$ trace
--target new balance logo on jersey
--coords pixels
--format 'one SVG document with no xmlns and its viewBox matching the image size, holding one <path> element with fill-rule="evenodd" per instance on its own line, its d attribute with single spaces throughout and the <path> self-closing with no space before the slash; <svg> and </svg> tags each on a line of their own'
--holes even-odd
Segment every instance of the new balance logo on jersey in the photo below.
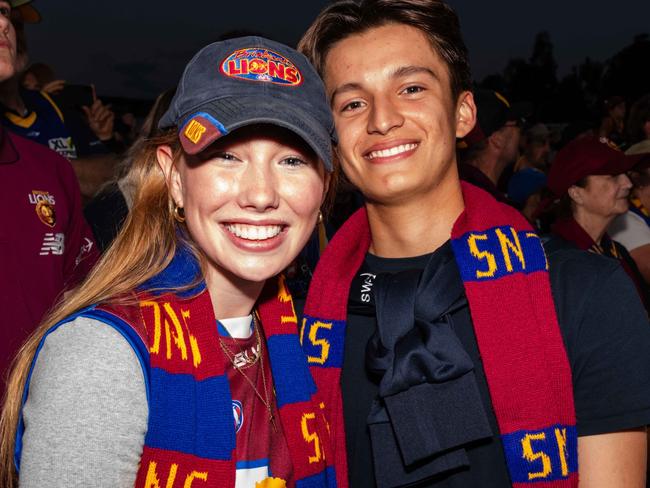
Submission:
<svg viewBox="0 0 650 488">
<path fill-rule="evenodd" d="M 39 254 L 42 256 L 47 255 L 63 255 L 64 251 L 65 242 L 65 235 L 62 233 L 45 233 L 41 249 Z"/>
</svg>

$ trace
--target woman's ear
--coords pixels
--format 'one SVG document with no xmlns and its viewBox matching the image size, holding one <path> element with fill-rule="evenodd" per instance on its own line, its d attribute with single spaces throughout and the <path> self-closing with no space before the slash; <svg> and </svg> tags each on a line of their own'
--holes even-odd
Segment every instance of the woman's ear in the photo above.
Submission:
<svg viewBox="0 0 650 488">
<path fill-rule="evenodd" d="M 175 203 L 179 207 L 183 207 L 183 191 L 182 180 L 175 161 L 172 148 L 167 145 L 162 145 L 157 147 L 156 156 L 160 167 L 164 175 L 168 189 Z"/>
<path fill-rule="evenodd" d="M 463 91 L 458 99 L 456 107 L 456 138 L 462 138 L 468 134 L 473 128 L 476 123 L 477 109 L 474 101 L 472 92 L 468 91 Z"/>
<path fill-rule="evenodd" d="M 579 187 L 575 185 L 572 185 L 567 191 L 570 198 L 577 204 L 583 204 L 582 188 Z"/>
</svg>

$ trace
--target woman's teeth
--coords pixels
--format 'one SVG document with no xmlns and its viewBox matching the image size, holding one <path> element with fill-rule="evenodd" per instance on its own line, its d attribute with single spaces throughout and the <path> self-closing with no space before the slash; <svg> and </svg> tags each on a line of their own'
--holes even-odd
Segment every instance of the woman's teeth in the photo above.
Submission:
<svg viewBox="0 0 650 488">
<path fill-rule="evenodd" d="M 240 238 L 250 240 L 263 240 L 272 238 L 278 235 L 282 231 L 282 226 L 278 225 L 260 225 L 238 224 L 228 224 L 224 227 L 231 233 Z"/>
</svg>

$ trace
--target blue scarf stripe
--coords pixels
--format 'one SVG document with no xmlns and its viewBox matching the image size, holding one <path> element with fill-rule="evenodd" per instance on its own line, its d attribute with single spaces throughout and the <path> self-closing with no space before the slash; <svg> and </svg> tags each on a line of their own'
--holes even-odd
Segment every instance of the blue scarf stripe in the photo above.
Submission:
<svg viewBox="0 0 650 488">
<path fill-rule="evenodd" d="M 578 466 L 577 439 L 577 431 L 575 426 L 555 425 L 539 431 L 519 431 L 501 436 L 509 472 L 513 483 L 523 483 L 562 480 L 577 472 Z"/>
<path fill-rule="evenodd" d="M 299 343 L 295 334 L 276 334 L 268 336 L 267 341 L 274 384 L 276 393 L 277 405 L 279 409 L 286 404 L 308 402 L 316 391 L 316 386 L 307 366 Z"/>
<path fill-rule="evenodd" d="M 329 467 L 324 471 L 319 473 L 302 479 L 296 480 L 296 488 L 337 488 L 336 477 L 335 471 L 333 467 Z"/>
<path fill-rule="evenodd" d="M 313 367 L 336 368 L 342 368 L 343 362 L 345 331 L 346 321 L 326 320 L 319 318 L 305 315 L 303 321 L 303 326 L 301 329 L 301 338 L 302 348 L 307 358 L 309 366 Z"/>
<path fill-rule="evenodd" d="M 516 273 L 528 274 L 539 271 L 547 271 L 548 266 L 541 241 L 535 232 L 528 231 L 516 232 L 513 227 L 501 226 L 478 232 L 469 232 L 456 239 L 452 239 L 452 244 L 463 282 L 494 280 Z"/>
<path fill-rule="evenodd" d="M 152 394 L 149 413 L 149 427 L 145 440 L 147 446 L 164 450 L 177 451 L 203 458 L 229 461 L 236 445 L 230 388 L 226 374 L 199 381 L 187 374 L 172 374 L 160 368 L 151 368 L 150 382 Z"/>
</svg>

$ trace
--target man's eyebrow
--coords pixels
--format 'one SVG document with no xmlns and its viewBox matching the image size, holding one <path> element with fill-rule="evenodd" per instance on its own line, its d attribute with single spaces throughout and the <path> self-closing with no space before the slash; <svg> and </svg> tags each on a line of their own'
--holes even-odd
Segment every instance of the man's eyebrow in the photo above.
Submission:
<svg viewBox="0 0 650 488">
<path fill-rule="evenodd" d="M 353 82 L 349 82 L 351 83 L 346 83 L 338 87 L 334 90 L 330 96 L 330 106 L 335 98 L 335 97 L 343 93 L 351 91 L 359 90 L 363 89 L 362 88 L 361 84 Z"/>
<path fill-rule="evenodd" d="M 394 79 L 396 78 L 400 78 L 415 74 L 420 74 L 422 73 L 427 74 L 436 80 L 440 80 L 438 75 L 432 70 L 430 68 L 418 66 L 403 66 L 394 70 L 389 76 Z M 346 83 L 336 88 L 330 96 L 330 105 L 332 104 L 336 96 L 349 91 L 362 90 L 363 88 L 360 83 L 350 82 L 351 83 Z"/>
<path fill-rule="evenodd" d="M 412 65 L 408 66 L 403 66 L 396 69 L 390 76 L 392 78 L 399 78 L 404 77 L 415 74 L 419 74 L 423 73 L 429 75 L 436 80 L 439 80 L 439 76 L 435 72 L 429 68 L 420 66 L 415 66 Z"/>
</svg>

